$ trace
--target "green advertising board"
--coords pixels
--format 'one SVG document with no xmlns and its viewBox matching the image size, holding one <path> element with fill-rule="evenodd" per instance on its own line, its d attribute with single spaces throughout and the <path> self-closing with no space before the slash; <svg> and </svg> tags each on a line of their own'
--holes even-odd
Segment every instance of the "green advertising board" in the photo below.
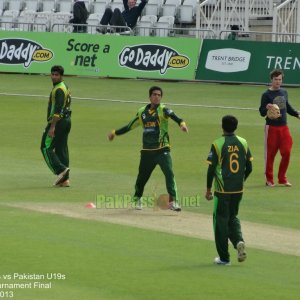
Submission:
<svg viewBox="0 0 300 300">
<path fill-rule="evenodd" d="M 201 40 L 185 38 L 180 39 L 174 38 L 144 37 L 89 34 L 49 33 L 25 32 L 15 32 L 1 31 L 0 36 L 0 72 L 33 73 L 48 73 L 52 65 L 59 64 L 64 66 L 66 75 L 80 75 L 106 77 L 141 78 L 171 79 L 194 80 L 196 71 Z"/>
<path fill-rule="evenodd" d="M 270 82 L 269 75 L 272 70 L 276 68 L 283 70 L 285 75 L 284 84 L 296 85 L 300 85 L 300 44 L 292 43 L 262 42 L 215 40 L 204 40 L 202 45 L 197 72 L 196 73 L 196 79 L 223 82 L 265 83 Z"/>
</svg>

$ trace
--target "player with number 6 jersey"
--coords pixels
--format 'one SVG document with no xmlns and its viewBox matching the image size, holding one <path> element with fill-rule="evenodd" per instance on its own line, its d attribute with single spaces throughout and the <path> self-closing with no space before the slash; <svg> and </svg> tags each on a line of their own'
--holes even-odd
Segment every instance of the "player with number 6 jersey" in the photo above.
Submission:
<svg viewBox="0 0 300 300">
<path fill-rule="evenodd" d="M 223 136 L 215 140 L 212 145 L 207 160 L 209 165 L 207 173 L 207 189 L 205 197 L 208 201 L 214 199 L 214 211 L 213 215 L 214 221 L 214 230 L 216 247 L 219 255 L 214 262 L 220 265 L 225 265 L 230 264 L 230 257 L 228 249 L 228 239 L 238 251 L 238 261 L 241 262 L 246 259 L 245 245 L 241 229 L 240 221 L 237 216 L 239 209 L 239 205 L 242 198 L 244 182 L 252 171 L 252 157 L 246 139 L 233 134 L 237 127 L 238 121 L 234 116 L 228 115 L 222 118 Z M 214 180 L 214 196 L 213 198 L 211 189 Z"/>
</svg>

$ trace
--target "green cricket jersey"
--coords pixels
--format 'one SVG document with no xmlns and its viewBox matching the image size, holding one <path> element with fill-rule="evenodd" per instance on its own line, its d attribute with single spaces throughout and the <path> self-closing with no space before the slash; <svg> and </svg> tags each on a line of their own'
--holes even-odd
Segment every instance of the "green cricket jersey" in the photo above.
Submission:
<svg viewBox="0 0 300 300">
<path fill-rule="evenodd" d="M 213 142 L 207 161 L 209 163 L 209 167 L 207 175 L 207 188 L 211 188 L 214 179 L 214 188 L 215 192 L 224 193 L 238 193 L 243 192 L 243 186 L 244 182 L 252 170 L 252 161 L 253 159 L 246 140 L 241 137 L 232 134 L 230 135 L 224 135 Z"/>
<path fill-rule="evenodd" d="M 52 121 L 53 116 L 57 116 L 61 118 L 62 118 L 68 114 L 70 115 L 71 96 L 68 88 L 64 82 L 62 80 L 62 82 L 55 84 L 54 85 L 49 98 L 47 115 L 47 119 L 49 123 Z"/>
<path fill-rule="evenodd" d="M 183 123 L 183 120 L 176 115 L 172 110 L 165 107 L 165 105 L 161 104 L 155 109 L 150 108 L 151 104 L 149 104 L 139 109 L 134 119 L 130 121 L 127 125 L 115 131 L 115 135 L 121 135 L 141 125 L 143 128 L 143 150 L 157 150 L 163 148 L 170 148 L 170 143 L 168 131 L 168 119 L 170 118 L 176 122 L 179 125 Z"/>
</svg>

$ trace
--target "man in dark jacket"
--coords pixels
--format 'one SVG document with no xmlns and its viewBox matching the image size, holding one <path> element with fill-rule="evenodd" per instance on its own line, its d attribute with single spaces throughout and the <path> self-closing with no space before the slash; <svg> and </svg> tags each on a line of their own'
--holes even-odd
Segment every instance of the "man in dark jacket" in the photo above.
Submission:
<svg viewBox="0 0 300 300">
<path fill-rule="evenodd" d="M 287 180 L 287 171 L 289 164 L 293 141 L 289 129 L 287 122 L 287 114 L 300 119 L 300 113 L 292 107 L 289 102 L 287 90 L 281 88 L 284 75 L 282 70 L 276 69 L 270 73 L 271 85 L 266 92 L 264 92 L 261 98 L 261 104 L 259 108 L 260 115 L 265 118 L 265 137 L 264 141 L 265 149 L 265 171 L 266 187 L 275 187 L 273 168 L 275 157 L 279 150 L 281 157 L 278 173 L 278 183 L 287 187 L 291 187 L 291 183 Z M 280 116 L 275 119 L 271 119 L 267 116 L 267 112 L 274 104 L 278 105 L 280 112 Z"/>
<path fill-rule="evenodd" d="M 75 24 L 73 28 L 73 32 L 79 33 L 83 33 L 87 32 L 87 26 L 78 26 L 78 24 L 87 24 L 88 14 L 88 12 L 84 2 L 84 0 L 74 0 L 73 13 L 73 18 L 69 22 Z"/>
<path fill-rule="evenodd" d="M 109 24 L 113 26 L 127 26 L 131 28 L 132 30 L 136 25 L 137 21 L 141 14 L 148 0 L 141 0 L 140 4 L 137 7 L 136 4 L 137 0 L 123 0 L 124 7 L 124 11 L 122 12 L 117 7 L 113 12 L 111 8 L 107 8 L 105 11 L 103 16 L 100 22 L 101 25 L 107 25 Z M 100 29 L 96 31 L 100 32 Z"/>
</svg>

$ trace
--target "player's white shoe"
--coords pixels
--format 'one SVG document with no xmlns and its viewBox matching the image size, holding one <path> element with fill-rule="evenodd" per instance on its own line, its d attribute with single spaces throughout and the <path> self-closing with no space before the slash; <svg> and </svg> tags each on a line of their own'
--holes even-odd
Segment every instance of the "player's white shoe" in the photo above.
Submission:
<svg viewBox="0 0 300 300">
<path fill-rule="evenodd" d="M 229 266 L 231 263 L 228 261 L 223 261 L 218 257 L 217 256 L 214 260 L 214 264 L 219 265 Z"/>
<path fill-rule="evenodd" d="M 67 168 L 61 172 L 58 176 L 56 180 L 53 185 L 56 186 L 67 180 L 68 175 L 69 175 L 70 170 L 71 169 Z"/>
<path fill-rule="evenodd" d="M 169 201 L 168 209 L 178 212 L 182 211 L 181 210 L 181 207 L 178 205 L 173 201 L 171 201 L 170 203 Z"/>
<path fill-rule="evenodd" d="M 132 203 L 133 204 L 133 208 L 137 210 L 142 210 L 143 208 L 142 202 L 141 198 L 135 198 Z"/>
</svg>

